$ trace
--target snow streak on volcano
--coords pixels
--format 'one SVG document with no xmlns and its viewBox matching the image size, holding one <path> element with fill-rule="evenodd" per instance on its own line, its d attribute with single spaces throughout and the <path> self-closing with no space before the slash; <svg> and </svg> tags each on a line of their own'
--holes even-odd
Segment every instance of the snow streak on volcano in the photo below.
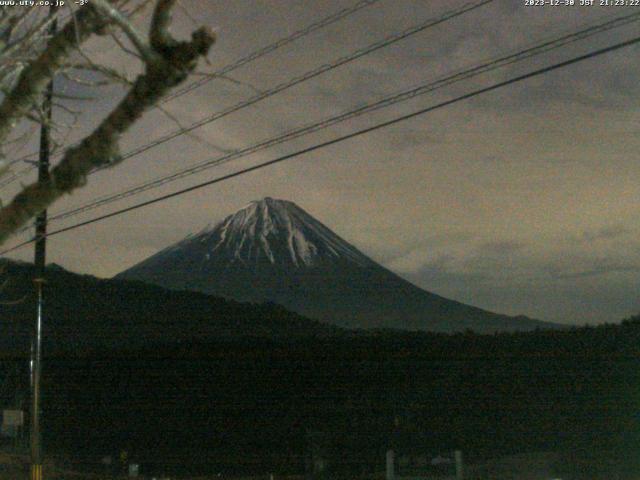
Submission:
<svg viewBox="0 0 640 480">
<path fill-rule="evenodd" d="M 397 328 L 417 330 L 457 331 L 469 328 L 482 332 L 505 330 L 522 330 L 544 327 L 545 323 L 523 317 L 510 317 L 489 312 L 429 293 L 406 281 L 375 262 L 292 202 L 267 198 L 251 203 L 218 223 L 167 248 L 118 275 L 120 279 L 140 280 L 169 288 L 194 290 L 242 301 L 277 303 L 307 316 L 343 326 L 359 328 Z"/>
<path fill-rule="evenodd" d="M 252 203 L 227 218 L 213 229 L 206 229 L 194 237 L 179 245 L 184 247 L 198 242 L 206 246 L 207 251 L 202 259 L 206 262 L 216 257 L 226 258 L 231 264 L 237 262 L 245 265 L 258 264 L 265 261 L 282 266 L 309 267 L 342 259 L 360 266 L 372 265 L 375 263 L 292 202 L 266 198 L 261 201 Z"/>
</svg>

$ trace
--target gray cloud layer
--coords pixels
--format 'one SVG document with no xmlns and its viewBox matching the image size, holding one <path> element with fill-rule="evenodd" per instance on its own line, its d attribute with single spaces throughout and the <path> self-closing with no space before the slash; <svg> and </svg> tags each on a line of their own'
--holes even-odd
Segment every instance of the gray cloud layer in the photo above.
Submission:
<svg viewBox="0 0 640 480">
<path fill-rule="evenodd" d="M 572 323 L 615 321 L 640 311 L 636 289 L 640 259 L 637 237 L 640 164 L 635 160 L 640 149 L 638 105 L 640 97 L 638 47 L 633 47 L 465 102 L 272 168 L 52 239 L 49 259 L 79 271 L 108 277 L 188 234 L 224 217 L 249 201 L 266 195 L 293 200 L 368 254 L 427 290 L 496 311 Z M 520 2 L 498 0 L 491 5 L 353 63 L 194 132 L 198 138 L 183 137 L 133 159 L 113 171 L 94 175 L 85 190 L 61 203 L 58 211 L 219 154 L 211 146 L 237 148 L 420 83 L 608 16 L 631 12 L 627 9 L 526 7 Z M 384 0 L 379 4 L 233 73 L 239 84 L 219 79 L 166 107 L 185 124 L 254 94 L 249 85 L 264 89 L 454 6 L 450 1 Z M 332 0 L 217 2 L 183 1 L 199 22 L 216 26 L 220 39 L 211 56 L 211 70 L 353 2 Z M 442 100 L 483 85 L 623 39 L 637 32 L 637 25 L 561 49 L 553 54 L 451 87 L 254 156 L 137 197 L 142 200 L 183 187 Z M 176 128 L 161 112 L 153 112 L 125 140 L 125 150 Z M 105 91 L 75 134 L 89 129 L 115 100 L 116 89 Z M 103 46 L 104 39 L 91 47 L 92 51 L 113 65 L 122 58 L 114 49 Z M 189 19 L 177 12 L 178 33 L 192 29 Z M 135 72 L 135 63 L 126 59 L 128 71 Z"/>
</svg>

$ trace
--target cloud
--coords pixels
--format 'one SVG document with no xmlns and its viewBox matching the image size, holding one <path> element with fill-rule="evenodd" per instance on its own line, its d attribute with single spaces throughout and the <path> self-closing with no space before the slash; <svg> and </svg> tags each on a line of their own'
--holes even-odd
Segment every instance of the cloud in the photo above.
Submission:
<svg viewBox="0 0 640 480">
<path fill-rule="evenodd" d="M 550 272 L 553 278 L 557 280 L 566 280 L 590 277 L 602 276 L 617 273 L 633 273 L 640 272 L 640 266 L 633 264 L 627 264 L 605 261 L 597 262 L 592 268 L 573 270 L 575 271 L 564 272 L 554 271 Z"/>
<path fill-rule="evenodd" d="M 400 151 L 437 143 L 443 143 L 444 139 L 443 136 L 426 130 L 408 129 L 397 132 L 394 132 L 389 135 L 388 147 L 393 150 L 400 150 Z"/>
<path fill-rule="evenodd" d="M 525 248 L 526 244 L 522 242 L 510 240 L 497 240 L 495 241 L 490 241 L 483 244 L 478 248 L 481 255 L 483 253 L 493 255 L 508 255 L 520 251 Z"/>
<path fill-rule="evenodd" d="M 585 230 L 582 235 L 582 241 L 589 243 L 601 240 L 610 240 L 629 234 L 631 230 L 620 224 L 616 224 L 602 227 L 597 229 Z"/>
<path fill-rule="evenodd" d="M 443 271 L 446 266 L 468 250 L 468 243 L 474 239 L 472 233 L 461 231 L 463 232 L 449 232 L 440 234 L 432 235 L 424 239 L 419 240 L 404 248 L 398 249 L 394 255 L 381 259 L 387 267 L 394 271 L 408 273 L 414 273 L 429 268 Z"/>
<path fill-rule="evenodd" d="M 605 321 L 618 321 L 637 312 L 640 304 L 635 294 L 633 278 L 640 270 L 640 264 L 625 260 L 624 256 L 592 258 L 585 254 L 575 254 L 566 250 L 559 250 L 551 255 L 543 249 L 508 240 L 484 242 L 461 256 L 443 255 L 430 259 L 414 270 L 405 274 L 406 278 L 424 289 L 446 297 L 492 311 L 513 315 L 524 314 L 536 318 L 570 324 L 598 323 Z M 494 252 L 486 255 L 480 252 Z M 510 252 L 503 255 L 499 252 Z"/>
<path fill-rule="evenodd" d="M 640 145 L 635 109 L 640 94 L 638 48 L 613 53 L 483 95 L 269 169 L 179 197 L 51 240 L 51 259 L 83 272 L 109 276 L 241 207 L 245 202 L 268 195 L 293 200 L 375 259 L 419 285 L 441 295 L 496 311 L 556 320 L 595 321 L 620 319 L 640 309 L 636 292 L 640 249 L 630 230 L 637 220 L 640 168 L 634 156 Z M 237 149 L 396 92 L 478 64 L 602 18 L 603 9 L 592 8 L 575 15 L 574 9 L 527 9 L 521 1 L 494 3 L 341 67 L 194 132 L 210 144 Z M 232 73 L 236 79 L 267 89 L 434 15 L 452 9 L 450 1 L 381 3 Z M 232 10 L 217 2 L 185 0 L 187 9 L 198 12 L 198 22 L 222 26 L 211 60 L 217 65 L 226 64 L 338 9 L 333 1 L 279 2 L 274 0 L 238 2 Z M 611 31 L 540 57 L 411 100 L 201 174 L 204 180 L 433 104 L 471 90 L 616 41 L 627 33 Z M 53 213 L 218 155 L 215 149 L 184 136 L 119 166 L 117 170 L 92 176 L 87 187 L 57 205 Z M 187 125 L 255 94 L 250 88 L 219 79 L 165 106 Z M 149 113 L 122 142 L 126 151 L 176 128 L 158 111 Z M 74 132 L 74 140 L 97 122 L 123 91 L 105 90 Z M 144 200 L 194 184 L 200 178 L 190 177 L 139 197 Z M 106 40 L 91 45 L 113 66 L 122 64 L 119 50 L 102 48 Z M 176 33 L 185 34 L 194 28 L 188 19 L 176 11 Z M 126 60 L 125 69 L 134 74 L 140 62 Z M 19 254 L 31 261 L 32 253 L 25 249 Z M 208 73 L 218 68 L 202 66 Z"/>
<path fill-rule="evenodd" d="M 491 240 L 478 243 L 478 240 L 467 234 L 435 237 L 429 241 L 400 255 L 388 263 L 389 268 L 427 282 L 435 282 L 455 285 L 460 288 L 465 281 L 486 281 L 490 279 L 495 281 L 520 275 L 531 269 L 531 262 L 525 251 L 526 243 L 509 239 Z"/>
<path fill-rule="evenodd" d="M 460 288 L 471 283 L 488 281 L 489 277 L 486 273 L 460 270 L 457 266 L 457 260 L 454 256 L 444 254 L 430 260 L 418 266 L 412 271 L 404 270 L 409 274 L 409 278 L 416 279 L 420 279 L 420 283 L 432 285 L 436 291 L 445 286 L 449 288 L 453 286 Z"/>
<path fill-rule="evenodd" d="M 449 255 L 440 255 L 435 258 L 433 256 L 428 250 L 422 249 L 415 249 L 407 253 L 388 262 L 388 267 L 394 271 L 410 274 L 414 274 L 429 269 L 443 270 L 448 262 L 452 261 L 453 257 Z"/>
</svg>

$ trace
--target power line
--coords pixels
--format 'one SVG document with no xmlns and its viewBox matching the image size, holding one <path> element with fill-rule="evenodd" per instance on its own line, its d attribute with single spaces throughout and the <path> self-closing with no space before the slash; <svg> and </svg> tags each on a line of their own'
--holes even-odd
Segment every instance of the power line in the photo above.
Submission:
<svg viewBox="0 0 640 480">
<path fill-rule="evenodd" d="M 220 111 L 214 113 L 186 127 L 181 128 L 162 136 L 151 142 L 131 150 L 121 156 L 121 160 L 125 160 L 142 153 L 203 126 L 211 123 L 229 115 L 314 78 L 348 63 L 438 25 L 493 2 L 495 0 L 482 0 L 465 4 L 461 7 L 448 11 L 436 18 L 432 18 L 399 32 L 395 33 L 369 45 L 337 59 L 330 63 L 324 64 L 301 75 L 290 79 L 289 80 Z M 2 188 L 21 176 L 16 175 L 0 183 L 0 188 Z M 94 170 L 92 174 L 110 167 L 106 166 Z M 32 168 L 27 168 L 23 173 L 28 173 Z"/>
<path fill-rule="evenodd" d="M 75 15 L 78 12 L 71 12 L 63 15 L 56 13 L 54 17 L 50 17 L 47 23 L 55 21 L 58 25 L 63 24 L 69 20 L 74 21 Z M 39 154 L 39 150 L 37 151 L 33 151 L 18 158 L 12 160 L 7 163 L 7 166 L 10 167 L 18 163 L 29 160 L 33 162 L 37 162 L 36 158 Z M 26 173 L 27 173 L 38 167 L 34 165 L 25 170 L 13 174 L 10 181 L 7 183 L 6 180 L 0 183 L 0 188 L 9 183 Z"/>
<path fill-rule="evenodd" d="M 207 77 L 199 80 L 173 92 L 162 100 L 159 104 L 163 104 L 169 101 L 192 91 L 208 83 L 217 77 L 221 77 L 243 66 L 318 30 L 322 29 L 363 9 L 378 3 L 383 0 L 361 0 L 353 5 L 342 9 L 304 27 L 285 37 L 283 37 L 264 47 L 260 48 L 229 64 L 214 72 Z M 14 174 L 9 182 L 4 181 L 0 183 L 0 188 L 12 182 L 17 178 L 26 173 L 30 172 L 33 168 L 28 168 Z M 7 166 L 11 166 L 22 161 L 29 160 L 39 152 L 33 152 L 13 160 Z"/>
<path fill-rule="evenodd" d="M 217 76 L 219 77 L 227 74 L 255 60 L 318 30 L 328 26 L 342 19 L 367 7 L 379 2 L 381 0 L 365 0 L 357 3 L 350 7 L 345 8 L 303 28 L 286 37 L 282 38 L 271 44 L 257 50 L 226 66 L 215 72 L 207 78 L 203 78 L 175 91 L 164 98 L 160 103 L 163 104 L 175 98 L 190 92 L 210 82 Z"/>
<path fill-rule="evenodd" d="M 429 107 L 424 108 L 366 128 L 322 142 L 253 166 L 210 180 L 143 202 L 50 232 L 47 237 L 63 233 L 116 216 L 187 193 L 211 185 L 221 182 L 315 151 L 401 122 L 445 107 L 498 89 L 534 77 L 539 76 L 564 67 L 639 43 L 640 36 L 615 44 L 580 56 L 529 72 L 489 86 L 481 88 Z M 30 239 L 0 253 L 0 255 L 4 255 L 35 241 L 35 239 Z"/>
<path fill-rule="evenodd" d="M 640 11 L 636 13 L 616 18 L 606 22 L 590 26 L 579 31 L 540 43 L 528 48 L 449 75 L 442 78 L 386 97 L 380 100 L 320 121 L 288 131 L 276 137 L 270 138 L 244 148 L 155 179 L 117 193 L 99 197 L 84 205 L 54 215 L 51 220 L 61 220 L 143 192 L 186 177 L 213 167 L 247 156 L 256 152 L 329 127 L 336 124 L 411 98 L 428 93 L 453 84 L 532 57 L 583 39 L 610 29 L 622 26 L 640 19 Z"/>
<path fill-rule="evenodd" d="M 159 145 L 213 122 L 304 82 L 310 80 L 355 60 L 440 24 L 493 2 L 495 0 L 482 0 L 466 4 L 461 7 L 447 12 L 438 17 L 429 19 L 409 28 L 391 35 L 369 45 L 337 59 L 330 63 L 322 65 L 303 74 L 277 85 L 246 100 L 214 113 L 186 127 L 176 130 L 149 143 L 129 151 L 122 156 L 123 160 L 140 154 Z M 98 171 L 109 167 L 102 167 L 95 171 Z"/>
</svg>

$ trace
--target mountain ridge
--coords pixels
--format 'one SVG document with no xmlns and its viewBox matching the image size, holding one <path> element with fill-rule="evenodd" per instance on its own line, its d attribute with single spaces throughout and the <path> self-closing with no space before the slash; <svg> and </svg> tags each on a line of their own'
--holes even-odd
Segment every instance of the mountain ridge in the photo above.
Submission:
<svg viewBox="0 0 640 480">
<path fill-rule="evenodd" d="M 336 235 L 327 227 L 292 202 L 267 197 L 260 201 L 254 201 L 225 218 L 221 222 L 206 227 L 196 234 L 189 234 L 181 241 L 162 250 L 151 258 L 180 250 L 198 243 L 207 243 L 207 249 L 201 253 L 204 261 L 209 261 L 216 252 L 222 251 L 224 256 L 231 264 L 238 263 L 246 265 L 267 261 L 280 266 L 311 267 L 328 259 L 344 258 L 361 266 L 374 266 L 375 262 L 347 242 Z M 286 243 L 280 245 L 268 241 L 280 235 L 286 235 Z"/>
<path fill-rule="evenodd" d="M 558 327 L 553 324 L 522 316 L 512 317 L 490 312 L 425 291 L 377 263 L 294 203 L 268 197 L 250 203 L 216 224 L 187 237 L 115 276 L 114 278 L 138 280 L 177 290 L 193 290 L 245 302 L 273 302 L 302 315 L 347 328 L 396 328 L 411 330 L 451 332 L 472 329 L 480 333 L 488 333 Z"/>
<path fill-rule="evenodd" d="M 343 329 L 306 318 L 275 304 L 248 304 L 212 296 L 201 292 L 168 290 L 158 286 L 136 281 L 120 281 L 71 272 L 55 264 L 49 264 L 46 269 L 44 334 L 47 351 L 82 350 L 147 347 L 158 344 L 185 344 L 226 339 L 235 340 L 245 338 L 290 338 L 334 336 L 344 334 Z M 0 352 L 28 352 L 32 328 L 36 313 L 36 297 L 33 282 L 35 267 L 30 263 L 0 259 L 0 264 L 5 282 L 0 292 L 0 315 L 5 321 L 0 323 Z"/>
</svg>

